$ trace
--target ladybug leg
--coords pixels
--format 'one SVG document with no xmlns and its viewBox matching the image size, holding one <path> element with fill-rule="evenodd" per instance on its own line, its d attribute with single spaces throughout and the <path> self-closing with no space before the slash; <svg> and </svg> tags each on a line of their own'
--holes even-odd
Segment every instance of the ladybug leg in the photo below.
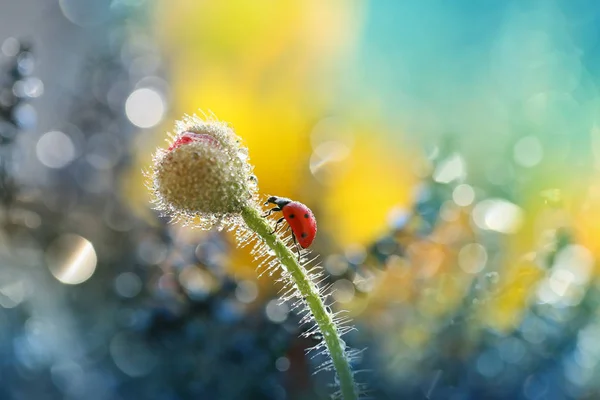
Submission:
<svg viewBox="0 0 600 400">
<path fill-rule="evenodd" d="M 271 208 L 273 209 L 268 210 L 268 212 L 261 216 L 264 218 L 269 216 L 274 212 L 282 211 L 281 210 L 281 208 L 277 207 Z"/>
<path fill-rule="evenodd" d="M 274 230 L 269 234 L 274 234 L 277 230 L 279 224 L 285 220 L 285 218 L 283 217 L 281 218 L 280 219 L 276 221 L 276 224 Z"/>
<path fill-rule="evenodd" d="M 292 235 L 293 241 L 295 245 L 296 249 L 298 253 L 298 261 L 300 261 L 301 257 L 301 252 L 297 241 L 295 235 L 292 230 Z"/>
</svg>

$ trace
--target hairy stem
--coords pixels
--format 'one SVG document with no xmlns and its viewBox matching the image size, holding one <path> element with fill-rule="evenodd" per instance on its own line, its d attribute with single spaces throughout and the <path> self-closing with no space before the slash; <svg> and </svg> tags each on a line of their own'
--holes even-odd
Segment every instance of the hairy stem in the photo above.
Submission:
<svg viewBox="0 0 600 400">
<path fill-rule="evenodd" d="M 280 240 L 276 234 L 271 234 L 272 228 L 255 207 L 247 206 L 242 210 L 242 215 L 248 227 L 260 236 L 270 248 L 274 251 L 276 256 L 284 267 L 290 274 L 294 284 L 305 300 L 323 336 L 338 377 L 342 396 L 344 400 L 356 400 L 358 397 L 352 372 L 345 354 L 343 342 L 339 336 L 331 315 L 327 311 L 316 286 L 309 277 L 304 269 L 298 262 L 295 254 Z"/>
</svg>

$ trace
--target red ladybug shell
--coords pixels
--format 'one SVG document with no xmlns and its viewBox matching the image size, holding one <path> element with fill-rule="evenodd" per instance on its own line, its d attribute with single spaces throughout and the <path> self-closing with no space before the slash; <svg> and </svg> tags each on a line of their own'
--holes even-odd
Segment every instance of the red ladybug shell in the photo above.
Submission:
<svg viewBox="0 0 600 400">
<path fill-rule="evenodd" d="M 305 205 L 299 202 L 293 201 L 282 207 L 282 213 L 285 219 L 290 226 L 298 242 L 302 248 L 306 248 L 310 246 L 316 235 L 317 229 L 316 220 L 311 210 Z"/>
</svg>

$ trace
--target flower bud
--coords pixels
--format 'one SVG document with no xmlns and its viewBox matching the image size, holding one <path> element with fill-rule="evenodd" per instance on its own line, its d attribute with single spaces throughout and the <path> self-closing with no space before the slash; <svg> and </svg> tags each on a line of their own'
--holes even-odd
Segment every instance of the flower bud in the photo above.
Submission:
<svg viewBox="0 0 600 400">
<path fill-rule="evenodd" d="M 202 228 L 210 228 L 217 221 L 227 222 L 227 218 L 239 214 L 244 206 L 256 200 L 256 179 L 252 174 L 253 167 L 248 163 L 248 150 L 240 145 L 241 141 L 225 123 L 214 121 L 203 121 L 196 117 L 188 117 L 182 122 L 177 123 L 177 128 L 180 133 L 176 135 L 167 150 L 159 149 L 154 158 L 151 187 L 154 193 L 158 208 L 176 219 L 190 219 L 200 216 Z"/>
</svg>

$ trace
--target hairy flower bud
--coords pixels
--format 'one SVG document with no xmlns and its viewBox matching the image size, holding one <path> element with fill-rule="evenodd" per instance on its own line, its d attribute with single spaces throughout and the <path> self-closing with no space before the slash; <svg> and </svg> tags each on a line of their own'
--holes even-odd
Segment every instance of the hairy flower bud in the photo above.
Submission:
<svg viewBox="0 0 600 400">
<path fill-rule="evenodd" d="M 215 226 L 235 229 L 240 247 L 254 241 L 253 255 L 265 265 L 271 276 L 274 269 L 282 268 L 281 278 L 285 282 L 284 301 L 295 301 L 297 305 L 304 306 L 307 313 L 302 323 L 313 321 L 316 325 L 307 330 L 321 333 L 324 340 L 313 348 L 332 358 L 319 368 L 326 371 L 334 368 L 340 395 L 346 400 L 356 400 L 358 395 L 350 363 L 359 352 L 346 351 L 346 345 L 340 336 L 352 328 L 339 325 L 348 321 L 338 319 L 325 304 L 324 288 L 319 286 L 321 273 L 317 267 L 307 267 L 314 259 L 302 264 L 301 259 L 294 254 L 288 237 L 286 243 L 277 232 L 277 223 L 274 228 L 267 218 L 257 200 L 257 180 L 252 174 L 253 167 L 248 163 L 248 150 L 240 145 L 241 141 L 226 124 L 215 121 L 204 121 L 193 115 L 176 124 L 176 132 L 167 149 L 160 149 L 155 153 L 153 168 L 150 174 L 150 187 L 154 194 L 157 207 L 173 218 L 207 229 Z"/>
<path fill-rule="evenodd" d="M 253 167 L 248 163 L 248 153 L 246 148 L 240 145 L 241 140 L 235 134 L 232 129 L 224 123 L 216 121 L 205 121 L 195 117 L 187 117 L 176 125 L 177 132 L 167 150 L 159 149 L 155 155 L 150 184 L 155 196 L 155 202 L 161 210 L 173 218 L 190 222 L 196 217 L 200 217 L 200 227 L 209 228 L 218 222 L 222 223 L 233 222 L 244 206 L 256 200 L 256 179 L 252 174 Z"/>
</svg>

